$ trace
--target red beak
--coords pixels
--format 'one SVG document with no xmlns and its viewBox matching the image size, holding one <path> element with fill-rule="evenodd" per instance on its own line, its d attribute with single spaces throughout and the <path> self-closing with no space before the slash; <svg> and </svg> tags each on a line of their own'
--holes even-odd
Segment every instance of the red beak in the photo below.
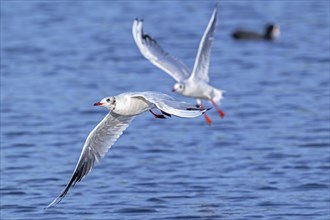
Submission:
<svg viewBox="0 0 330 220">
<path fill-rule="evenodd" d="M 94 106 L 101 106 L 103 104 L 101 102 L 98 102 L 94 103 Z"/>
<path fill-rule="evenodd" d="M 172 91 L 173 92 L 177 91 L 173 88 Z"/>
</svg>

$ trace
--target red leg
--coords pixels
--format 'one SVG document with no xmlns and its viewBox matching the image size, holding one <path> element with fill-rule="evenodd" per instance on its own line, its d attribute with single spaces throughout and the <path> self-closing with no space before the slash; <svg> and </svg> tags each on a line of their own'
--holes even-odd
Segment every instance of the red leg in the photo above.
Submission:
<svg viewBox="0 0 330 220">
<path fill-rule="evenodd" d="M 155 118 L 166 119 L 164 115 L 160 114 L 159 115 L 154 113 L 152 110 L 149 110 L 150 112 Z"/>
<path fill-rule="evenodd" d="M 204 118 L 207 124 L 210 125 L 211 124 L 211 120 L 210 119 L 207 115 L 206 113 L 202 114 L 204 115 Z"/>
<path fill-rule="evenodd" d="M 210 100 L 213 105 L 216 109 L 218 113 L 221 118 L 224 118 L 224 114 L 222 110 L 220 109 L 219 108 L 213 100 L 212 99 Z"/>
<path fill-rule="evenodd" d="M 211 120 L 210 119 L 207 115 L 205 111 L 203 114 L 205 120 L 208 125 L 212 124 L 211 123 Z M 201 104 L 199 104 L 200 107 L 203 111 L 205 109 L 203 105 Z"/>
</svg>

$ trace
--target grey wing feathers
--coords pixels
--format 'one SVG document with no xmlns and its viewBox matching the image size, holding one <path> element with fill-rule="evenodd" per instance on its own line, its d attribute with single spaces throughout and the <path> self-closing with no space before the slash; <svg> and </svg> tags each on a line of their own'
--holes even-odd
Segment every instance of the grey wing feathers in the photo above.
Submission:
<svg viewBox="0 0 330 220">
<path fill-rule="evenodd" d="M 195 61 L 193 70 L 191 75 L 190 78 L 197 78 L 204 81 L 208 82 L 209 80 L 208 72 L 209 68 L 210 58 L 210 53 L 216 27 L 217 13 L 217 9 L 218 7 L 217 4 L 213 12 L 207 27 L 200 42 L 198 50 Z"/>
<path fill-rule="evenodd" d="M 59 196 L 51 203 L 46 207 L 48 208 L 56 204 L 62 200 L 69 190 L 71 186 L 74 186 L 77 182 L 81 181 L 82 178 L 87 175 L 92 168 L 95 162 L 99 162 L 99 161 L 106 153 L 115 142 L 122 134 L 124 130 L 128 127 L 130 122 L 132 121 L 134 117 L 124 116 L 118 115 L 114 113 L 110 112 L 92 131 L 87 138 L 85 143 L 81 154 L 75 169 L 71 178 L 65 188 Z"/>
<path fill-rule="evenodd" d="M 161 47 L 156 40 L 151 37 L 143 32 L 143 24 L 142 20 L 135 19 L 133 23 L 132 32 L 135 42 L 142 55 L 152 63 L 167 73 L 171 76 L 177 81 L 182 81 L 188 78 L 190 74 L 190 71 L 187 66 L 177 59 L 170 55 L 165 51 Z"/>
<path fill-rule="evenodd" d="M 154 104 L 159 109 L 169 114 L 184 118 L 192 118 L 197 117 L 204 113 L 206 111 L 199 108 L 198 107 L 197 109 L 195 105 L 184 102 L 179 101 L 165 94 L 156 92 L 143 92 L 139 94 L 134 97 L 141 97 Z"/>
</svg>

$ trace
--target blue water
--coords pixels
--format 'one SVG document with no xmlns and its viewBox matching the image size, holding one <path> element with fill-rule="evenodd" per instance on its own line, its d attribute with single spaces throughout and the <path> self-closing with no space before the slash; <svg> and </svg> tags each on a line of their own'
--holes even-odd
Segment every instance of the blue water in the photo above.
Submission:
<svg viewBox="0 0 330 220">
<path fill-rule="evenodd" d="M 190 120 L 175 118 L 157 121 L 147 112 L 136 119 L 92 172 L 72 189 L 61 203 L 49 210 L 43 210 L 61 191 L 71 176 L 86 137 L 107 111 L 91 105 L 104 97 L 128 91 L 157 90 L 187 101 L 195 101 L 171 93 L 172 79 L 141 56 L 132 39 L 131 28 L 134 17 L 144 18 L 145 30 L 157 39 L 166 50 L 192 67 L 199 41 L 211 14 L 214 5 L 213 1 L 8 1 L 1 0 L 1 219 L 230 219 L 310 219 L 329 220 L 330 149 L 329 144 L 329 49 L 329 1 L 220 1 L 217 30 L 213 47 L 210 71 L 211 85 L 227 91 L 221 107 L 227 116 L 221 120 L 214 109 L 208 112 L 213 123 L 208 127 L 202 117 Z M 265 23 L 276 21 L 281 27 L 281 38 L 274 42 L 238 42 L 231 39 L 230 33 L 238 27 L 243 27 L 261 32 Z"/>
</svg>

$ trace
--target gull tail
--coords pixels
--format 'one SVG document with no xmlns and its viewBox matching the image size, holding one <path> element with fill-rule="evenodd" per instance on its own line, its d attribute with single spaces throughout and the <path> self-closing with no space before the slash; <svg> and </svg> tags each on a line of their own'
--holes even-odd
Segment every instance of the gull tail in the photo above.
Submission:
<svg viewBox="0 0 330 220">
<path fill-rule="evenodd" d="M 225 92 L 225 91 L 213 88 L 212 95 L 211 93 L 212 99 L 213 101 L 217 103 L 221 103 L 219 102 L 224 98 L 223 95 Z"/>
</svg>

